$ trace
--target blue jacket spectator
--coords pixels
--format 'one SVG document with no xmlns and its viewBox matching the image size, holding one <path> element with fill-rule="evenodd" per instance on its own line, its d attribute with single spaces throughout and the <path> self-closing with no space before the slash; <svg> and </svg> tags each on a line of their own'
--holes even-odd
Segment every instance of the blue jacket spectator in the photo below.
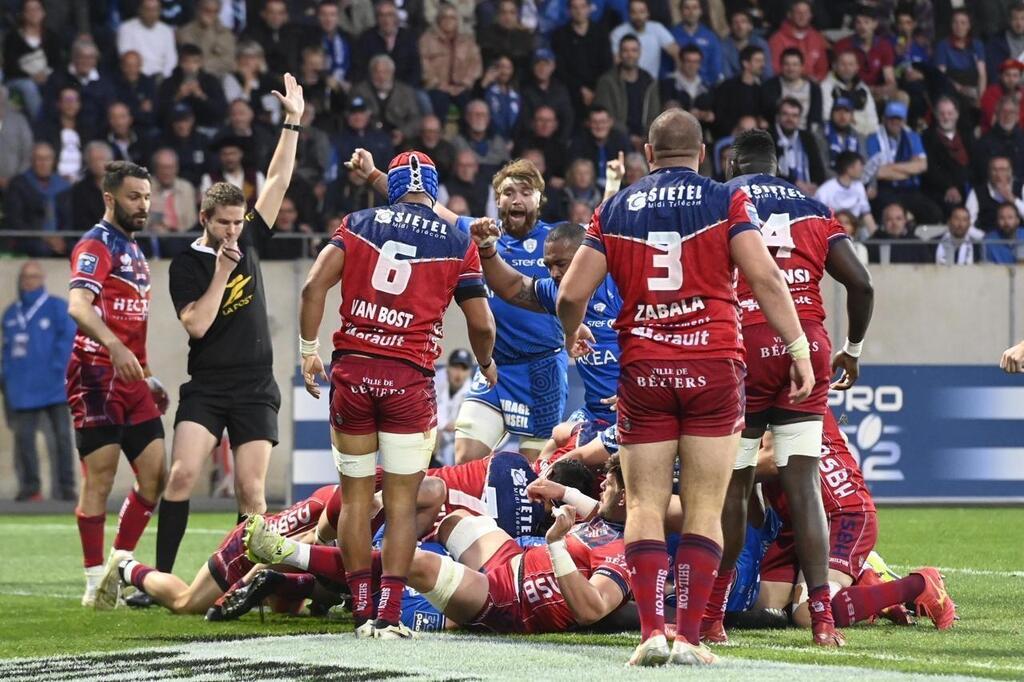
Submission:
<svg viewBox="0 0 1024 682">
<path fill-rule="evenodd" d="M 900 102 L 894 101 L 888 104 L 885 111 L 885 126 L 866 140 L 867 156 L 883 170 L 888 166 L 910 162 L 926 157 L 920 136 L 904 124 L 908 108 Z M 880 187 L 885 185 L 891 188 L 916 188 L 920 186 L 920 174 L 911 174 L 908 178 L 891 180 L 884 179 L 884 170 L 878 174 Z"/>
<path fill-rule="evenodd" d="M 975 97 L 980 97 L 987 86 L 987 72 L 985 64 L 985 50 L 982 41 L 972 38 L 970 13 L 965 9 L 959 9 L 952 12 L 951 35 L 939 42 L 933 57 L 933 63 L 941 71 L 957 86 L 976 89 Z"/>
<path fill-rule="evenodd" d="M 986 49 L 987 69 L 989 74 L 997 74 L 1001 64 L 1008 59 L 1019 59 L 1024 53 L 1024 5 L 1015 5 L 1011 7 L 1009 24 L 1004 31 L 993 37 L 989 40 Z"/>
<path fill-rule="evenodd" d="M 734 10 L 730 17 L 730 33 L 721 39 L 721 55 L 722 75 L 723 79 L 728 79 L 741 74 L 740 53 L 747 45 L 753 45 L 762 49 L 766 57 L 766 63 L 762 76 L 765 80 L 774 77 L 773 63 L 769 44 L 764 38 L 753 33 L 753 23 L 749 14 L 746 9 Z"/>
<path fill-rule="evenodd" d="M 985 234 L 983 248 L 985 261 L 991 263 L 1013 265 L 1019 262 L 1024 262 L 1024 228 L 1021 224 L 1021 215 L 1012 201 L 999 206 L 997 213 L 997 229 Z M 1013 240 L 1015 244 L 1001 243 L 990 243 L 994 241 L 1008 241 Z"/>
<path fill-rule="evenodd" d="M 690 44 L 696 44 L 701 50 L 704 56 L 701 72 L 701 77 L 707 85 L 714 86 L 722 79 L 722 64 L 721 43 L 719 37 L 707 26 L 701 23 L 702 12 L 700 0 L 681 0 L 682 22 L 672 28 L 672 34 L 680 48 Z"/>
</svg>

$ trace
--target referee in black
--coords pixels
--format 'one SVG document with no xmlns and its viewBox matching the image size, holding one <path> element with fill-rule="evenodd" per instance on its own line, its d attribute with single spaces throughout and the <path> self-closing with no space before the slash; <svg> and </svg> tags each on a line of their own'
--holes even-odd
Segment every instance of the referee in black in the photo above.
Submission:
<svg viewBox="0 0 1024 682">
<path fill-rule="evenodd" d="M 169 271 L 171 296 L 179 318 L 189 336 L 188 372 L 191 380 L 181 386 L 174 431 L 171 472 L 159 510 L 156 565 L 158 571 L 171 572 L 188 520 L 190 495 L 203 464 L 227 430 L 235 461 L 235 488 L 239 516 L 266 511 L 264 488 L 272 447 L 277 444 L 280 392 L 272 373 L 273 357 L 263 282 L 256 245 L 269 237 L 293 173 L 304 102 L 302 89 L 291 74 L 284 75 L 285 94 L 274 91 L 285 115 L 281 136 L 269 166 L 266 180 L 253 209 L 246 213 L 245 199 L 241 189 L 224 182 L 214 184 L 203 197 L 199 216 L 204 234 L 186 251 L 174 258 Z"/>
</svg>

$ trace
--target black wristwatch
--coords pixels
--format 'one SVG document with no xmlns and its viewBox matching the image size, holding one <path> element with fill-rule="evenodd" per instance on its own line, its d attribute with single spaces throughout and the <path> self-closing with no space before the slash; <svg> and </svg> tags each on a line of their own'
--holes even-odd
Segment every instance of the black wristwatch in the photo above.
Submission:
<svg viewBox="0 0 1024 682">
<path fill-rule="evenodd" d="M 298 124 L 282 123 L 282 128 L 286 130 L 292 130 L 296 132 L 301 132 L 304 127 Z"/>
</svg>

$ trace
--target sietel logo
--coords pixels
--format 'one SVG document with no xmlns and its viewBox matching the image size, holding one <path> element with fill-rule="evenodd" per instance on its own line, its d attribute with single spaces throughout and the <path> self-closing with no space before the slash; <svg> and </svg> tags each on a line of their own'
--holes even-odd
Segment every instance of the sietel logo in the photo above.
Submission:
<svg viewBox="0 0 1024 682">
<path fill-rule="evenodd" d="M 904 395 L 901 387 L 892 385 L 884 386 L 855 386 L 845 392 L 829 391 L 829 407 L 838 406 L 845 413 L 867 413 L 855 424 L 841 424 L 841 431 L 846 434 L 851 454 L 857 459 L 866 481 L 904 481 L 904 474 L 898 467 L 902 452 L 900 443 L 890 438 L 901 434 L 904 430 L 901 426 L 886 424 L 879 413 L 887 414 L 887 418 L 901 411 L 904 404 Z"/>
<path fill-rule="evenodd" d="M 252 276 L 244 276 L 239 274 L 226 285 L 226 289 L 227 293 L 225 301 L 222 307 L 222 314 L 229 315 L 252 302 L 253 296 L 252 292 L 246 295 L 244 290 L 247 284 L 252 280 Z"/>
</svg>

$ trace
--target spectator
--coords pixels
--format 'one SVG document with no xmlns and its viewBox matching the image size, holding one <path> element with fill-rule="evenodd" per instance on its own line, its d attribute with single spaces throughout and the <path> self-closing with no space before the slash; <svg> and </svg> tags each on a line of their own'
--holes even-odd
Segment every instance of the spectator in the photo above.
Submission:
<svg viewBox="0 0 1024 682">
<path fill-rule="evenodd" d="M 456 152 L 454 146 L 442 136 L 443 131 L 440 119 L 432 114 L 423 117 L 418 136 L 409 140 L 405 146 L 406 150 L 416 150 L 423 151 L 433 160 L 438 172 L 440 182 L 444 183 L 451 175 L 454 168 Z"/>
<path fill-rule="evenodd" d="M 618 64 L 599 79 L 594 104 L 607 109 L 620 128 L 630 136 L 633 146 L 639 150 L 653 119 L 661 112 L 657 81 L 647 72 L 640 67 L 642 45 L 638 39 L 631 35 L 626 35 L 619 44 Z"/>
<path fill-rule="evenodd" d="M 87 144 L 83 153 L 85 170 L 84 176 L 72 186 L 70 193 L 70 223 L 66 229 L 84 233 L 93 227 L 105 211 L 105 207 L 101 185 L 106 166 L 114 159 L 109 144 L 101 140 L 96 140 Z"/>
<path fill-rule="evenodd" d="M 89 37 L 80 37 L 73 42 L 71 49 L 71 62 L 68 69 L 54 71 L 49 78 L 44 89 L 44 98 L 43 111 L 57 101 L 57 95 L 61 88 L 68 84 L 77 86 L 82 94 L 83 121 L 90 127 L 97 130 L 102 129 L 105 121 L 107 108 L 114 99 L 114 88 L 111 79 L 101 74 L 97 69 L 99 50 Z"/>
<path fill-rule="evenodd" d="M 986 47 L 987 71 L 993 74 L 1006 60 L 1024 61 L 1024 5 L 1018 2 L 1011 6 L 1008 24 L 1002 32 L 990 39 Z"/>
<path fill-rule="evenodd" d="M 219 169 L 204 174 L 200 183 L 200 194 L 204 195 L 215 182 L 227 182 L 242 190 L 248 208 L 253 208 L 256 199 L 262 190 L 265 179 L 263 173 L 247 160 L 247 140 L 231 135 L 224 135 L 211 144 L 211 151 L 218 153 Z"/>
<path fill-rule="evenodd" d="M 971 265 L 980 260 L 980 243 L 984 236 L 981 231 L 971 227 L 970 215 L 965 207 L 953 207 L 947 222 L 947 231 L 936 239 L 935 258 L 935 263 L 939 265 Z"/>
<path fill-rule="evenodd" d="M 468 394 L 471 384 L 470 377 L 474 366 L 473 357 L 467 349 L 457 348 L 449 355 L 447 365 L 444 370 L 435 372 L 434 385 L 436 397 L 438 418 L 437 439 L 431 466 L 447 466 L 455 464 L 454 454 L 455 422 L 462 403 Z"/>
<path fill-rule="evenodd" d="M 366 79 L 369 74 L 370 59 L 379 55 L 388 55 L 396 66 L 395 77 L 398 81 L 416 88 L 421 82 L 421 67 L 417 42 L 415 37 L 408 29 L 400 27 L 398 10 L 392 0 L 382 0 L 376 4 L 375 13 L 377 21 L 375 27 L 368 29 L 359 37 L 354 52 L 352 80 L 356 82 Z"/>
<path fill-rule="evenodd" d="M 346 92 L 351 88 L 350 74 L 353 59 L 351 46 L 339 23 L 339 9 L 338 2 L 331 0 L 320 0 L 316 12 L 316 20 L 317 24 L 314 34 L 317 41 L 324 51 L 326 76 L 328 83 L 332 90 L 339 89 Z"/>
<path fill-rule="evenodd" d="M 281 238 L 277 235 L 290 235 L 301 234 L 312 235 L 314 231 L 308 223 L 300 222 L 298 209 L 290 196 L 284 196 L 274 226 L 275 238 L 267 241 L 261 253 L 261 257 L 266 260 L 297 260 L 310 255 L 309 241 L 295 238 Z"/>
<path fill-rule="evenodd" d="M 244 40 L 238 42 L 235 71 L 223 77 L 222 85 L 226 101 L 230 103 L 238 99 L 246 100 L 261 122 L 277 125 L 281 115 L 279 102 L 271 93 L 275 86 L 266 66 L 263 49 L 256 41 Z"/>
<path fill-rule="evenodd" d="M 565 183 L 563 178 L 555 178 L 553 183 L 545 183 L 541 200 L 543 208 L 541 212 L 541 219 L 547 222 L 549 217 L 559 209 Z M 527 148 L 521 152 L 521 158 L 532 162 L 544 179 L 549 175 L 545 158 L 539 149 Z M 488 196 L 487 216 L 497 215 L 497 206 L 493 203 L 494 195 L 492 191 Z"/>
<path fill-rule="evenodd" d="M 37 142 L 32 146 L 30 168 L 13 178 L 8 185 L 5 195 L 4 215 L 7 224 L 11 229 L 52 232 L 60 231 L 70 223 L 66 215 L 66 197 L 60 196 L 70 188 L 70 184 L 55 173 L 55 151 L 47 142 Z M 63 238 L 54 236 L 19 240 L 15 245 L 17 252 L 36 257 L 65 256 L 68 252 L 68 246 Z"/>
<path fill-rule="evenodd" d="M 297 73 L 302 46 L 307 42 L 303 30 L 297 25 L 289 22 L 288 10 L 285 0 L 266 0 L 260 13 L 258 21 L 249 22 L 242 39 L 255 41 L 262 47 L 268 70 L 277 77 L 287 73 Z"/>
<path fill-rule="evenodd" d="M 387 198 L 376 193 L 358 173 L 345 173 L 330 185 L 326 194 L 324 206 L 324 212 L 330 215 L 346 215 L 356 211 L 387 204 Z"/>
<path fill-rule="evenodd" d="M 822 34 L 813 27 L 812 22 L 813 17 L 811 1 L 807 0 L 796 0 L 790 7 L 785 20 L 769 40 L 769 50 L 765 52 L 773 57 L 773 69 L 777 72 L 781 67 L 781 55 L 788 48 L 794 47 L 801 50 L 805 59 L 805 71 L 812 80 L 820 83 L 829 72 L 829 44 Z"/>
<path fill-rule="evenodd" d="M 477 39 L 484 63 L 491 63 L 500 55 L 510 56 L 518 71 L 526 71 L 529 66 L 529 60 L 535 48 L 535 36 L 533 32 L 523 27 L 519 20 L 518 6 L 514 0 L 499 0 L 496 21 L 489 25 L 478 24 Z"/>
<path fill-rule="evenodd" d="M 393 148 L 402 145 L 403 141 L 415 137 L 418 132 L 422 114 L 417 101 L 415 91 L 406 83 L 397 81 L 395 64 L 387 54 L 379 54 L 371 59 L 369 69 L 369 80 L 361 83 L 353 88 L 352 94 L 365 100 L 375 121 L 389 135 Z"/>
<path fill-rule="evenodd" d="M 987 233 L 995 229 L 997 208 L 1004 203 L 1013 203 L 1024 213 L 1024 197 L 1022 197 L 1022 180 L 1014 176 L 1010 159 L 1003 157 L 991 157 L 988 162 L 987 182 L 983 183 L 976 183 L 968 195 L 964 205 L 970 215 L 970 225 Z"/>
<path fill-rule="evenodd" d="M 774 126 L 769 130 L 776 142 L 778 153 L 778 175 L 799 187 L 802 192 L 808 196 L 814 196 L 818 187 L 825 179 L 826 158 L 818 146 L 814 135 L 809 131 L 798 128 L 803 106 L 798 101 L 788 97 L 782 99 L 777 106 Z"/>
<path fill-rule="evenodd" d="M 928 162 L 920 136 L 906 126 L 907 106 L 900 101 L 890 101 L 886 106 L 883 128 L 867 139 L 866 144 L 870 171 L 869 176 L 877 181 L 877 200 L 882 205 L 897 199 L 913 213 L 918 222 L 926 225 L 942 221 L 942 213 L 937 204 L 921 192 L 921 177 L 927 170 Z"/>
<path fill-rule="evenodd" d="M 571 164 L 566 175 L 566 181 L 562 193 L 559 217 L 563 220 L 568 218 L 571 205 L 576 202 L 586 204 L 591 214 L 602 199 L 602 192 L 596 187 L 596 172 L 593 163 L 588 159 L 576 159 Z"/>
<path fill-rule="evenodd" d="M 274 135 L 262 124 L 256 121 L 253 111 L 246 101 L 235 101 L 228 107 L 228 115 L 226 124 L 218 131 L 216 137 L 235 137 L 240 139 L 245 143 L 246 163 L 254 166 L 258 169 L 268 167 L 270 160 L 270 156 L 275 145 Z"/>
<path fill-rule="evenodd" d="M 307 102 L 300 123 L 302 127 L 297 145 L 295 175 L 306 182 L 312 187 L 324 183 L 331 161 L 332 150 L 330 134 L 316 125 L 317 110 Z M 331 134 L 337 131 L 332 129 Z"/>
<path fill-rule="evenodd" d="M 601 25 L 590 21 L 590 3 L 586 0 L 569 0 L 570 23 L 554 32 L 552 39 L 552 45 L 556 58 L 558 77 L 568 86 L 577 122 L 581 121 L 592 105 L 597 81 L 612 65 L 612 54 L 607 33 Z"/>
<path fill-rule="evenodd" d="M 598 184 L 603 188 L 604 184 L 606 165 L 609 160 L 616 159 L 619 153 L 630 150 L 629 140 L 624 134 L 614 128 L 614 120 L 608 110 L 600 106 L 594 106 L 589 110 L 586 128 L 578 132 L 569 149 L 568 159 L 585 158 L 593 162 L 597 170 Z"/>
<path fill-rule="evenodd" d="M 475 10 L 477 4 L 476 0 L 424 0 L 423 7 L 424 20 L 429 24 L 434 24 L 445 5 L 451 6 L 456 12 L 456 16 L 459 21 L 459 31 L 471 33 L 475 30 L 476 24 Z"/>
<path fill-rule="evenodd" d="M 1024 134 L 1020 125 L 1021 114 L 1019 102 L 1012 96 L 1007 96 L 1001 99 L 997 108 L 995 122 L 987 133 L 981 137 L 973 154 L 974 164 L 974 175 L 979 181 L 985 177 L 987 159 L 997 156 L 1003 156 L 1011 159 L 1015 177 L 1024 177 Z"/>
<path fill-rule="evenodd" d="M 176 152 L 179 163 L 179 175 L 194 185 L 198 187 L 207 168 L 207 158 L 209 143 L 208 138 L 195 130 L 195 118 L 190 108 L 184 104 L 178 104 L 173 109 L 170 116 L 169 132 L 160 139 L 159 146 L 172 149 Z"/>
<path fill-rule="evenodd" d="M 944 73 L 961 100 L 961 110 L 974 112 L 979 107 L 981 95 L 987 88 L 987 77 L 984 47 L 981 41 L 972 37 L 970 14 L 966 8 L 953 10 L 950 36 L 939 42 L 933 60 L 937 68 Z"/>
<path fill-rule="evenodd" d="M 709 160 L 705 158 L 705 163 L 712 166 L 714 175 L 717 179 L 725 180 L 726 170 L 732 155 L 732 146 L 736 136 L 740 133 L 758 127 L 759 120 L 750 114 L 744 114 L 739 118 L 730 135 L 718 137 L 714 143 L 709 164 Z"/>
<path fill-rule="evenodd" d="M 834 68 L 821 84 L 823 111 L 831 111 L 836 100 L 843 98 L 850 102 L 853 108 L 853 126 L 861 136 L 867 136 L 878 130 L 879 120 L 874 98 L 869 87 L 859 79 L 859 65 L 857 55 L 854 51 L 846 51 L 838 54 Z"/>
<path fill-rule="evenodd" d="M 123 54 L 129 51 L 138 52 L 142 59 L 142 72 L 147 75 L 158 77 L 169 77 L 178 63 L 174 32 L 170 26 L 160 20 L 160 0 L 140 0 L 138 7 L 138 16 L 122 23 L 118 28 L 117 37 L 118 53 Z"/>
<path fill-rule="evenodd" d="M 857 5 L 854 21 L 854 34 L 837 42 L 835 46 L 836 54 L 851 51 L 857 56 L 859 67 L 859 78 L 868 85 L 876 99 L 888 99 L 896 93 L 897 87 L 895 79 L 895 55 L 891 42 L 877 34 L 878 24 L 876 8 L 866 5 Z"/>
<path fill-rule="evenodd" d="M 681 22 L 675 25 L 671 32 L 679 48 L 689 45 L 695 45 L 699 47 L 703 56 L 701 76 L 707 86 L 714 87 L 722 78 L 722 59 L 720 39 L 712 30 L 701 21 L 703 12 L 700 0 L 680 0 L 680 6 Z M 654 73 L 656 78 L 660 73 Z"/>
<path fill-rule="evenodd" d="M 83 165 L 83 146 L 96 135 L 92 131 L 86 132 L 80 120 L 81 106 L 81 98 L 77 89 L 70 85 L 60 90 L 57 106 L 57 119 L 43 122 L 36 126 L 35 140 L 48 142 L 57 152 L 57 173 L 71 184 L 79 178 Z"/>
<path fill-rule="evenodd" d="M 492 191 L 488 177 L 479 172 L 480 168 L 476 155 L 470 149 L 463 149 L 457 153 L 454 172 L 454 176 L 447 181 L 444 186 L 449 196 L 462 196 L 468 204 L 469 210 L 468 216 L 482 216 L 487 215 L 487 208 L 489 203 L 493 203 L 490 197 Z"/>
<path fill-rule="evenodd" d="M 113 81 L 115 100 L 123 102 L 128 105 L 136 124 L 147 131 L 156 130 L 157 126 L 156 106 L 157 94 L 156 79 L 141 72 L 142 60 L 138 52 L 128 51 L 121 55 L 119 61 L 119 72 Z"/>
<path fill-rule="evenodd" d="M 985 261 L 992 263 L 1011 265 L 1024 261 L 1024 228 L 1021 224 L 1021 212 L 1014 203 L 1004 203 L 999 206 L 997 212 L 996 229 L 985 235 L 983 248 Z M 1016 243 L 995 243 L 998 241 L 1012 241 Z"/>
<path fill-rule="evenodd" d="M 819 129 L 822 124 L 822 93 L 819 85 L 808 78 L 804 73 L 804 60 L 801 50 L 794 48 L 787 48 L 780 59 L 781 68 L 778 76 L 764 82 L 762 86 L 763 108 L 763 116 L 771 122 L 779 101 L 784 98 L 793 98 L 801 104 L 802 112 L 799 126 L 801 130 Z"/>
<path fill-rule="evenodd" d="M 590 223 L 594 210 L 589 204 L 581 201 L 572 201 L 569 206 L 567 221 L 576 224 L 586 226 Z"/>
<path fill-rule="evenodd" d="M 313 44 L 302 48 L 302 63 L 297 79 L 303 90 L 303 95 L 306 105 L 316 109 L 318 125 L 324 130 L 333 133 L 337 131 L 337 125 L 346 105 L 346 96 L 343 83 L 330 76 L 327 67 L 327 56 L 320 44 Z"/>
<path fill-rule="evenodd" d="M 663 108 L 668 108 L 674 105 L 689 111 L 706 127 L 714 123 L 714 108 L 712 91 L 700 77 L 700 69 L 703 57 L 699 47 L 692 44 L 685 47 L 679 52 L 677 69 L 659 82 L 659 94 Z"/>
<path fill-rule="evenodd" d="M 625 172 L 622 184 L 623 187 L 630 186 L 648 174 L 649 170 L 645 156 L 638 152 L 632 152 L 625 155 Z"/>
<path fill-rule="evenodd" d="M 865 150 L 863 137 L 853 128 L 853 105 L 847 97 L 836 99 L 832 107 L 830 120 L 824 124 L 819 142 L 823 149 L 827 150 L 830 170 L 834 172 L 836 160 L 840 153 L 850 151 L 862 156 Z"/>
<path fill-rule="evenodd" d="M 144 166 L 147 162 L 152 151 L 151 139 L 142 131 L 136 131 L 130 110 L 126 104 L 119 102 L 115 102 L 109 106 L 107 114 L 107 135 L 105 139 L 113 151 L 114 160 L 126 160 Z"/>
<path fill-rule="evenodd" d="M 179 177 L 179 165 L 177 155 L 173 150 L 165 148 L 155 152 L 152 159 L 152 174 L 153 178 L 150 214 L 146 230 L 165 237 L 155 240 L 156 246 L 153 250 L 153 256 L 163 258 L 172 258 L 186 250 L 190 244 L 186 238 L 174 237 L 192 231 L 198 221 L 197 209 L 198 203 L 195 188 L 189 182 Z"/>
<path fill-rule="evenodd" d="M 170 77 L 163 80 L 158 90 L 157 99 L 158 110 L 163 113 L 161 118 L 166 126 L 168 113 L 179 103 L 187 104 L 195 115 L 197 126 L 202 130 L 213 132 L 222 124 L 227 112 L 227 105 L 219 79 L 205 70 L 202 50 L 193 44 L 185 44 L 180 47 L 179 54 L 180 61 Z"/>
<path fill-rule="evenodd" d="M 376 19 L 372 0 L 351 0 L 340 4 L 339 24 L 343 32 L 349 36 L 359 36 L 376 25 Z"/>
<path fill-rule="evenodd" d="M 506 139 L 511 139 L 518 126 L 518 122 L 522 105 L 521 96 L 514 86 L 515 71 L 512 60 L 506 56 L 500 56 L 487 69 L 481 81 L 480 86 L 483 91 L 483 97 L 488 106 L 494 131 Z"/>
<path fill-rule="evenodd" d="M 529 131 L 518 139 L 512 156 L 520 156 L 525 149 L 538 149 L 544 157 L 547 171 L 544 177 L 546 182 L 553 182 L 560 186 L 565 173 L 566 161 L 565 146 L 562 142 L 559 133 L 559 123 L 554 109 L 546 105 L 541 105 L 535 110 Z"/>
<path fill-rule="evenodd" d="M 761 77 L 765 63 L 765 52 L 755 45 L 748 45 L 741 53 L 741 74 L 719 84 L 715 91 L 714 105 L 715 109 L 713 130 L 718 137 L 729 135 L 742 115 L 747 112 L 760 112 L 761 94 Z"/>
<path fill-rule="evenodd" d="M 3 391 L 9 426 L 14 434 L 14 456 L 19 488 L 16 501 L 42 500 L 36 437 L 43 419 L 42 427 L 50 459 L 51 493 L 52 499 L 77 500 L 72 463 L 71 417 L 64 388 L 66 371 L 77 326 L 68 315 L 66 300 L 48 294 L 45 288 L 45 275 L 39 263 L 29 260 L 19 269 L 18 298 L 3 314 L 2 374 Z"/>
<path fill-rule="evenodd" d="M 629 20 L 616 27 L 610 34 L 610 45 L 613 53 L 621 51 L 621 41 L 627 36 L 634 36 L 640 44 L 640 56 L 639 67 L 655 80 L 659 79 L 663 52 L 667 54 L 674 60 L 678 52 L 679 48 L 673 35 L 665 26 L 658 22 L 650 20 L 650 12 L 645 0 L 630 0 L 628 4 Z"/>
<path fill-rule="evenodd" d="M 933 201 L 945 207 L 947 213 L 951 207 L 963 204 L 964 198 L 971 183 L 972 151 L 975 144 L 972 136 L 965 136 L 958 126 L 959 114 L 958 107 L 952 98 L 944 95 L 935 102 L 933 114 L 934 123 L 921 136 L 928 162 L 928 168 L 922 179 L 922 188 Z"/>
<path fill-rule="evenodd" d="M 199 0 L 195 19 L 177 30 L 177 42 L 179 46 L 189 44 L 197 46 L 202 52 L 204 68 L 207 72 L 220 79 L 233 70 L 236 56 L 236 37 L 219 19 L 221 0 Z"/>
<path fill-rule="evenodd" d="M 369 106 L 365 98 L 357 94 L 351 100 L 345 115 L 344 125 L 334 144 L 337 151 L 336 156 L 339 162 L 348 161 L 357 148 L 365 148 L 376 158 L 389 163 L 394 151 L 389 136 L 371 124 L 371 115 Z M 339 186 L 352 193 L 353 197 L 358 196 L 360 200 L 365 199 L 362 183 L 342 178 Z M 327 214 L 333 213 L 325 210 Z"/>
<path fill-rule="evenodd" d="M 241 36 L 247 27 L 250 16 L 248 0 L 223 0 L 220 6 L 219 13 L 219 19 L 222 24 L 231 31 L 233 35 L 237 37 Z"/>
<path fill-rule="evenodd" d="M 459 151 L 469 149 L 475 153 L 483 175 L 491 175 L 499 169 L 509 158 L 509 146 L 506 140 L 491 129 L 489 109 L 484 101 L 477 99 L 469 102 L 466 107 L 465 112 L 463 132 L 455 138 L 454 143 Z"/>
<path fill-rule="evenodd" d="M 872 243 L 867 245 L 871 264 L 900 264 L 933 262 L 931 251 L 926 242 L 919 240 L 914 234 L 905 208 L 897 201 L 885 206 L 882 211 L 882 229 L 872 234 Z"/>
<path fill-rule="evenodd" d="M 848 211 L 856 220 L 856 224 L 863 227 L 866 233 L 871 234 L 875 232 L 876 226 L 862 178 L 864 169 L 864 159 L 855 151 L 844 151 L 838 155 L 836 162 L 836 176 L 822 184 L 814 195 L 815 199 L 837 212 L 843 210 Z"/>
<path fill-rule="evenodd" d="M 983 132 L 987 132 L 991 127 L 999 101 L 1004 97 L 1008 95 L 1020 101 L 1021 97 L 1021 78 L 1024 73 L 1024 64 L 1015 60 L 1006 60 L 999 66 L 999 80 L 989 85 L 984 92 L 980 101 L 980 124 Z"/>
<path fill-rule="evenodd" d="M 855 254 L 862 264 L 867 266 L 869 262 L 868 248 L 856 238 L 859 230 L 857 220 L 851 212 L 847 210 L 837 210 L 835 213 L 835 219 L 844 229 L 851 242 Z"/>
<path fill-rule="evenodd" d="M 535 111 L 543 105 L 553 109 L 557 117 L 558 135 L 562 142 L 567 142 L 571 137 L 575 122 L 575 116 L 569 91 L 561 81 L 554 77 L 556 67 L 554 53 L 550 50 L 545 48 L 535 51 L 532 61 L 532 81 L 521 88 L 522 102 L 522 112 L 519 120 L 525 125 L 532 121 Z"/>
<path fill-rule="evenodd" d="M 42 0 L 25 0 L 18 15 L 16 30 L 7 33 L 3 46 L 2 62 L 4 69 L 4 81 L 10 92 L 18 94 L 27 117 L 32 121 L 38 116 L 42 106 L 41 89 L 52 72 L 61 66 L 62 61 L 59 37 L 44 26 L 46 12 Z"/>
<path fill-rule="evenodd" d="M 7 89 L 0 84 L 0 197 L 2 197 L 7 186 L 12 178 L 28 169 L 30 163 L 31 151 L 34 137 L 31 128 L 24 115 L 12 108 L 9 101 Z"/>
<path fill-rule="evenodd" d="M 768 42 L 762 37 L 754 33 L 754 28 L 749 9 L 744 6 L 731 11 L 729 22 L 730 29 L 728 34 L 721 39 L 722 69 L 724 79 L 732 78 L 740 73 L 739 53 L 748 45 L 754 45 L 763 49 L 766 56 L 766 64 L 763 76 L 770 79 L 774 74 L 773 62 Z"/>
<path fill-rule="evenodd" d="M 428 92 L 434 112 L 439 119 L 445 120 L 453 103 L 460 111 L 469 100 L 473 85 L 483 72 L 480 50 L 472 34 L 460 32 L 458 14 L 455 6 L 442 1 L 437 12 L 437 21 L 419 38 L 419 53 L 421 61 L 424 87 Z"/>
<path fill-rule="evenodd" d="M 914 6 L 909 4 L 902 4 L 897 7 L 896 14 L 897 33 L 889 39 L 893 44 L 895 59 L 894 71 L 899 88 L 908 95 L 910 103 L 911 120 L 916 122 L 926 115 L 930 104 L 929 80 L 936 81 L 935 69 L 931 64 L 931 45 L 924 31 L 918 28 Z"/>
</svg>

